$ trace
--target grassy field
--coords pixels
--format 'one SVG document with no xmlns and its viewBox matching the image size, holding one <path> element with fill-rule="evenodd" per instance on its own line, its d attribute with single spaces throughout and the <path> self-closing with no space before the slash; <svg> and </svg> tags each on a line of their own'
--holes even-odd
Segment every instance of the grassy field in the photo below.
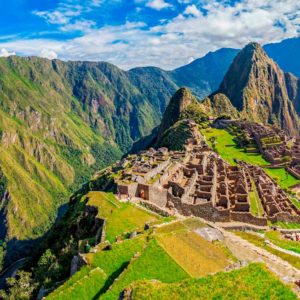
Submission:
<svg viewBox="0 0 300 300">
<path fill-rule="evenodd" d="M 210 147 L 212 146 L 212 143 L 209 141 L 211 137 L 216 137 L 216 149 L 219 154 L 230 164 L 235 165 L 234 159 L 242 160 L 250 164 L 262 166 L 269 165 L 269 164 L 260 154 L 254 153 L 246 153 L 243 148 L 239 148 L 234 141 L 234 136 L 229 133 L 228 131 L 220 129 L 208 128 L 209 129 L 201 130 L 202 134 L 206 137 L 207 142 Z"/>
<path fill-rule="evenodd" d="M 286 172 L 284 168 L 275 169 L 271 169 L 265 168 L 266 173 L 274 179 L 275 179 L 280 186 L 281 188 L 285 189 L 296 184 L 300 183 L 300 180 L 299 180 L 292 175 Z"/>
<path fill-rule="evenodd" d="M 138 280 L 151 280 L 155 279 L 163 282 L 170 283 L 179 281 L 189 277 L 189 275 L 160 247 L 156 239 L 152 239 L 149 243 L 146 249 L 142 252 L 140 257 L 133 261 L 125 272 L 121 274 L 117 281 L 115 281 L 110 290 L 101 297 L 101 299 L 109 299 L 113 300 L 118 299 L 121 292 L 125 287 Z"/>
<path fill-rule="evenodd" d="M 116 236 L 122 235 L 124 233 L 129 232 L 134 230 L 143 229 L 145 223 L 150 222 L 156 222 L 163 219 L 156 215 L 139 208 L 129 203 L 123 203 L 119 201 L 111 194 L 100 192 L 91 192 L 87 194 L 88 199 L 88 205 L 99 207 L 99 218 L 106 218 L 106 239 L 111 242 L 115 241 Z"/>
<path fill-rule="evenodd" d="M 194 232 L 185 230 L 187 231 L 179 231 L 175 233 L 158 235 L 158 240 L 160 244 L 177 263 L 193 277 L 198 277 L 224 270 L 230 263 L 228 260 L 226 255 L 221 247 L 207 241 Z"/>
<path fill-rule="evenodd" d="M 289 240 L 282 238 L 280 232 L 276 231 L 268 231 L 267 233 L 266 231 L 265 237 L 269 240 L 274 244 L 284 249 L 288 250 L 293 251 L 300 254 L 300 243 L 298 242 Z"/>
<path fill-rule="evenodd" d="M 245 232 L 241 232 L 237 231 L 234 233 L 246 240 L 257 246 L 262 248 L 275 255 L 285 260 L 298 269 L 300 269 L 300 260 L 299 258 L 292 255 L 287 254 L 273 248 L 265 243 L 265 239 L 255 234 Z"/>
<path fill-rule="evenodd" d="M 167 284 L 156 282 L 138 282 L 132 285 L 133 289 L 132 300 L 138 299 L 139 300 L 159 299 L 163 300 L 196 299 L 206 300 L 215 299 L 247 299 L 251 300 L 264 299 L 280 300 L 283 299 L 288 300 L 297 299 L 296 295 L 286 286 L 282 283 L 262 264 L 252 264 L 245 268 L 225 273 L 219 273 L 214 276 L 209 276 L 199 279 L 185 280 L 179 283 Z"/>
</svg>

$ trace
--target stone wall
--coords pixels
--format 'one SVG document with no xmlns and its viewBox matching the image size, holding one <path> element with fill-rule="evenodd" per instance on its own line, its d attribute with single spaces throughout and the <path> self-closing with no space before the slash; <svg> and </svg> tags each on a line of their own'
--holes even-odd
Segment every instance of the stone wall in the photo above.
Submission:
<svg viewBox="0 0 300 300">
<path fill-rule="evenodd" d="M 300 216 L 296 216 L 296 215 L 293 216 L 286 212 L 279 212 L 272 217 L 268 217 L 269 220 L 274 223 L 277 222 L 287 222 L 296 223 L 300 223 Z"/>
<path fill-rule="evenodd" d="M 170 216 L 172 215 L 165 210 L 157 205 L 154 204 L 154 203 L 147 201 L 141 200 L 140 203 L 147 208 L 154 212 L 166 217 Z"/>
<path fill-rule="evenodd" d="M 167 160 L 159 164 L 158 165 L 158 166 L 154 168 L 145 174 L 144 177 L 145 181 L 149 181 L 150 179 L 154 177 L 162 171 L 168 166 L 170 162 L 170 158 L 167 159 Z"/>
<path fill-rule="evenodd" d="M 149 189 L 149 200 L 153 203 L 160 207 L 166 207 L 167 203 L 167 190 L 165 189 L 159 188 L 152 186 L 150 186 Z"/>
<path fill-rule="evenodd" d="M 241 222 L 248 223 L 259 226 L 267 226 L 267 219 L 265 218 L 260 218 L 253 216 L 251 213 L 247 212 L 231 212 L 230 214 L 230 218 L 232 221 L 236 221 Z"/>
<path fill-rule="evenodd" d="M 181 214 L 187 216 L 191 216 L 191 215 L 212 221 L 215 221 L 226 222 L 230 221 L 230 214 L 229 210 L 219 210 L 213 206 L 211 202 L 200 204 L 193 205 L 195 204 L 182 203 L 180 198 L 173 196 L 169 191 L 168 194 L 168 200 L 174 204 L 174 208 Z"/>
<path fill-rule="evenodd" d="M 290 174 L 291 174 L 298 179 L 300 179 L 300 174 L 291 168 L 289 166 L 287 169 Z"/>
</svg>

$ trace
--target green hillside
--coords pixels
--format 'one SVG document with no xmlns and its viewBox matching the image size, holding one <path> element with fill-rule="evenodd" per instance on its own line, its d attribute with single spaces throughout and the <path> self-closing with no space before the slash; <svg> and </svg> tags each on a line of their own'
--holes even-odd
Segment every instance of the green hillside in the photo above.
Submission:
<svg viewBox="0 0 300 300">
<path fill-rule="evenodd" d="M 287 286 L 285 286 L 272 274 L 263 265 L 257 264 L 252 264 L 245 268 L 227 273 L 220 273 L 214 276 L 210 276 L 199 279 L 186 280 L 178 283 L 170 284 L 157 283 L 141 281 L 133 285 L 133 291 L 131 299 L 208 299 L 293 299 L 298 299 Z"/>
<path fill-rule="evenodd" d="M 134 85 L 135 81 L 125 72 L 112 65 L 105 63 L 52 61 L 35 57 L 28 58 L 10 57 L 0 59 L 0 195 L 3 200 L 1 206 L 2 221 L 0 225 L 0 239 L 9 241 L 14 239 L 14 260 L 18 251 L 18 241 L 35 239 L 44 234 L 56 217 L 57 209 L 68 200 L 70 194 L 86 181 L 95 171 L 103 168 L 120 158 L 123 153 L 129 150 L 133 142 L 146 135 L 159 123 L 161 114 L 157 107 L 167 102 L 173 91 L 174 85 L 164 93 L 161 89 L 159 102 L 152 92 L 153 88 L 140 78 L 141 87 Z M 8 248 L 7 254 L 12 255 Z M 30 253 L 30 246 L 26 251 Z"/>
</svg>

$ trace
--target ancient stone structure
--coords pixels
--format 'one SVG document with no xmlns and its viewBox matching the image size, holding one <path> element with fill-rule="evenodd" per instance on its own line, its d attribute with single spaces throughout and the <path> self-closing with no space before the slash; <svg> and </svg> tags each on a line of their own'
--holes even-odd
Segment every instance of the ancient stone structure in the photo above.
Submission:
<svg viewBox="0 0 300 300">
<path fill-rule="evenodd" d="M 276 182 L 265 173 L 263 169 L 241 162 L 234 166 L 229 165 L 217 154 L 209 149 L 209 148 L 202 138 L 198 142 L 190 141 L 184 152 L 170 151 L 166 148 L 155 149 L 151 148 L 136 155 L 130 156 L 121 162 L 120 176 L 116 181 L 119 196 L 129 198 L 136 197 L 142 199 L 143 204 L 149 203 L 148 207 L 153 207 L 158 212 L 160 207 L 162 211 L 176 212 L 187 216 L 191 215 L 198 216 L 213 221 L 219 221 L 223 222 L 236 221 L 261 226 L 267 226 L 267 219 L 273 222 L 280 221 L 300 222 L 300 212 L 292 203 L 285 192 L 278 186 Z M 281 148 L 287 148 L 288 139 L 280 130 L 276 131 L 276 139 L 272 137 L 273 132 L 269 131 L 268 127 L 258 125 L 254 123 L 244 122 L 238 124 L 253 135 L 266 155 L 270 154 L 274 162 L 278 153 L 284 156 L 287 152 Z M 262 204 L 265 213 L 260 217 L 253 216 L 250 211 L 250 203 L 249 194 L 255 190 Z M 268 146 L 272 140 L 280 146 L 264 148 L 264 143 L 259 141 L 268 141 Z M 297 140 L 294 145 L 290 153 L 300 151 Z M 297 164 L 292 169 L 298 171 Z"/>
</svg>

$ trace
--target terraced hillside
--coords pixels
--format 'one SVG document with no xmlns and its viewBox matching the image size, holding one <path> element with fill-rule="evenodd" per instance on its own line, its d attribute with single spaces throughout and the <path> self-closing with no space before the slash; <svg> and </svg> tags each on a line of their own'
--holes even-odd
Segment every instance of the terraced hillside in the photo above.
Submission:
<svg viewBox="0 0 300 300">
<path fill-rule="evenodd" d="M 154 226 L 147 230 L 139 230 L 139 223 L 135 228 L 131 227 L 131 232 L 138 230 L 138 235 L 124 235 L 128 228 L 124 225 L 117 234 L 120 238 L 100 243 L 89 254 L 83 254 L 87 262 L 81 269 L 50 294 L 45 299 L 119 299 L 120 295 L 126 299 L 126 295 L 130 294 L 133 299 L 171 299 L 182 299 L 186 297 L 209 299 L 222 295 L 234 298 L 242 296 L 251 299 L 283 299 L 296 299 L 295 294 L 277 278 L 262 264 L 252 264 L 241 269 L 235 255 L 227 247 L 225 242 L 221 240 L 209 241 L 199 234 L 204 229 L 211 228 L 197 218 L 189 218 L 182 220 L 170 220 L 157 216 L 153 221 L 153 214 L 149 213 L 150 220 Z M 87 194 L 90 200 L 86 204 L 101 207 L 107 221 L 111 220 L 117 211 L 121 212 L 123 203 L 109 195 L 97 192 Z M 138 207 L 133 207 L 139 215 L 142 211 L 147 216 L 147 211 Z M 230 268 L 240 268 L 234 271 L 224 273 L 223 271 Z M 110 205 L 114 205 L 115 209 L 110 215 Z M 119 215 L 121 222 L 126 219 L 124 215 Z M 231 287 L 239 285 L 238 289 Z M 116 205 L 121 205 L 118 209 Z"/>
</svg>

